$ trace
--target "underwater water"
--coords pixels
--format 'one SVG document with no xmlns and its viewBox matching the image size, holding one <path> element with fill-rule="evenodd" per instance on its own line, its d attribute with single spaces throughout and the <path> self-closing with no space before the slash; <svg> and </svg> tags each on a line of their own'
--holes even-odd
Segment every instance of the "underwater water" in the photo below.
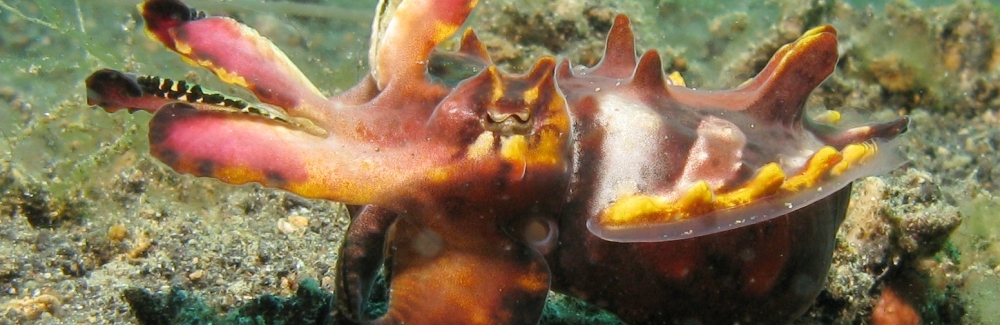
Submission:
<svg viewBox="0 0 1000 325">
<path fill-rule="evenodd" d="M 342 204 L 306 198 L 257 185 L 231 186 L 212 179 L 179 175 L 149 155 L 148 114 L 109 113 L 88 106 L 85 80 L 95 69 L 110 68 L 190 80 L 229 94 L 252 98 L 247 91 L 222 83 L 207 70 L 184 64 L 177 55 L 144 35 L 135 0 L 0 0 L 0 149 L 0 324 L 153 324 L 136 313 L 177 314 L 175 320 L 234 321 L 257 315 L 292 318 L 302 315 L 281 306 L 304 306 L 301 313 L 327 308 L 334 283 L 338 250 L 350 221 Z M 810 28 L 829 23 L 838 29 L 841 59 L 834 74 L 814 92 L 807 105 L 812 108 L 842 109 L 855 119 L 883 120 L 905 114 L 913 119 L 901 149 L 909 162 L 891 173 L 856 181 L 851 210 L 841 230 L 825 290 L 796 324 L 914 324 L 916 316 L 925 324 L 1000 324 L 1000 191 L 1000 114 L 1000 5 L 986 1 L 813 1 L 772 1 L 759 3 L 665 0 L 630 1 L 598 0 L 483 0 L 465 26 L 474 27 L 499 67 L 524 72 L 538 57 L 553 55 L 591 66 L 598 61 L 615 12 L 632 17 L 638 49 L 659 49 L 666 72 L 680 72 L 689 87 L 713 89 L 733 87 L 755 75 L 777 49 Z M 373 1 L 199 1 L 186 3 L 212 14 L 231 16 L 256 29 L 282 49 L 327 96 L 343 92 L 366 75 Z M 617 319 L 570 297 L 550 293 L 543 324 L 613 324 Z"/>
</svg>

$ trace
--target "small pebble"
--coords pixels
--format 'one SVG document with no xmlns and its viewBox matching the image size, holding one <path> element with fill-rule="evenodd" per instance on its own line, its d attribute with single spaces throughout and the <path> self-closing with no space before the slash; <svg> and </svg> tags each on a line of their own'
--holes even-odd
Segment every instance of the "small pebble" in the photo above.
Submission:
<svg viewBox="0 0 1000 325">
<path fill-rule="evenodd" d="M 284 219 L 279 220 L 277 224 L 278 229 L 283 233 L 289 235 L 295 233 L 299 233 L 303 231 L 307 226 L 308 228 L 309 220 L 307 217 L 297 215 L 293 215 L 288 217 Z"/>
<path fill-rule="evenodd" d="M 201 279 L 204 278 L 205 274 L 206 273 L 202 270 L 197 270 L 193 272 L 192 272 L 188 275 L 188 279 L 192 281 L 196 281 Z"/>
<path fill-rule="evenodd" d="M 287 235 L 293 234 L 294 233 L 298 231 L 298 227 L 297 227 L 288 221 L 283 219 L 278 221 L 277 226 L 278 230 L 283 233 Z"/>
<path fill-rule="evenodd" d="M 126 238 L 128 234 L 128 229 L 122 224 L 115 224 L 109 228 L 107 235 L 108 239 L 115 243 L 120 242 Z"/>
<path fill-rule="evenodd" d="M 309 223 L 309 219 L 306 217 L 298 215 L 292 215 L 287 218 L 288 220 L 291 224 L 301 228 L 307 227 Z"/>
</svg>

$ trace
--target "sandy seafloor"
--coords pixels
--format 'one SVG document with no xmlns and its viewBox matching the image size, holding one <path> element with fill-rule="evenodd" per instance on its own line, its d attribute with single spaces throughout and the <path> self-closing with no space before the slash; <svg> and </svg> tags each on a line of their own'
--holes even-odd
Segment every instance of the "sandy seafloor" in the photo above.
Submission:
<svg viewBox="0 0 1000 325">
<path fill-rule="evenodd" d="M 613 13 L 622 12 L 633 17 L 639 50 L 659 49 L 669 71 L 680 71 L 692 87 L 707 88 L 733 87 L 752 75 L 780 45 L 793 40 L 804 30 L 825 23 L 838 27 L 843 57 L 835 74 L 814 93 L 810 107 L 858 111 L 859 119 L 886 119 L 903 113 L 913 116 L 913 123 L 902 144 L 908 163 L 891 174 L 857 181 L 851 211 L 841 231 L 828 286 L 798 324 L 907 324 L 906 309 L 921 315 L 924 324 L 1000 324 L 1000 258 L 998 210 L 1000 114 L 1000 8 L 985 1 L 961 1 L 957 4 L 896 2 L 865 4 L 834 1 L 729 3 L 706 1 L 652 0 L 641 2 L 563 0 L 544 3 L 518 0 L 483 0 L 470 22 L 502 66 L 518 72 L 540 55 L 555 54 L 588 65 L 596 62 Z M 220 83 L 206 71 L 183 64 L 177 56 L 145 37 L 132 0 L 0 0 L 0 196 L 0 324 L 128 324 L 137 322 L 121 293 L 129 287 L 164 292 L 177 285 L 224 313 L 262 294 L 291 295 L 302 279 L 315 278 L 329 291 L 338 248 L 348 220 L 340 204 L 307 199 L 254 185 L 238 186 L 176 174 L 148 155 L 147 114 L 107 113 L 86 106 L 84 80 L 93 70 L 106 67 L 197 81 L 215 89 L 248 97 L 247 93 Z M 322 90 L 331 95 L 350 87 L 365 71 L 372 1 L 220 2 L 201 0 L 190 4 L 212 13 L 233 15 L 275 41 Z M 896 310 L 895 316 L 873 318 L 880 308 Z"/>
</svg>

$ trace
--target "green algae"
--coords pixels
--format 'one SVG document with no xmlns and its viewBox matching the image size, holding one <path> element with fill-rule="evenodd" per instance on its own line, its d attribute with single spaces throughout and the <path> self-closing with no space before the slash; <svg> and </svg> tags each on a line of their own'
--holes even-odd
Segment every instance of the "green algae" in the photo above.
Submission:
<svg viewBox="0 0 1000 325">
<path fill-rule="evenodd" d="M 300 282 L 294 296 L 284 297 L 273 295 L 265 295 L 252 299 L 240 307 L 222 316 L 202 298 L 192 294 L 181 286 L 173 286 L 167 293 L 153 293 L 143 288 L 129 288 L 124 290 L 122 295 L 131 306 L 140 324 L 147 325 L 158 325 L 181 324 L 258 325 L 271 324 L 275 325 L 296 324 L 329 324 L 333 320 L 328 319 L 336 297 L 321 288 L 316 280 L 308 279 Z M 561 295 L 550 295 L 539 324 L 544 325 L 624 325 L 615 316 L 573 298 Z M 376 292 L 365 313 L 370 320 L 385 312 L 386 303 L 384 278 L 380 278 L 376 283 Z"/>
<path fill-rule="evenodd" d="M 997 303 L 1000 299 L 1000 277 L 995 273 L 979 270 L 974 270 L 966 274 L 963 285 L 958 291 L 960 295 L 959 299 L 966 303 L 965 308 L 966 315 L 963 321 L 967 324 L 995 324 L 996 320 L 1000 319 L 1000 307 Z"/>
<path fill-rule="evenodd" d="M 261 325 L 268 324 L 278 325 L 293 324 L 324 324 L 331 311 L 333 299 L 332 295 L 321 289 L 318 282 L 314 280 L 305 280 L 300 283 L 294 296 L 285 298 L 272 295 L 264 295 L 251 300 L 223 317 L 201 298 L 193 295 L 182 287 L 174 286 L 166 293 L 152 293 L 145 289 L 131 288 L 124 290 L 123 296 L 133 308 L 139 322 L 144 325 L 195 324 Z"/>
<path fill-rule="evenodd" d="M 1000 205 L 1000 199 L 989 194 L 983 193 L 977 197 L 965 202 L 960 206 L 962 213 L 966 216 L 963 220 L 963 224 L 958 228 L 952 240 L 958 251 L 962 252 L 961 265 L 966 268 L 979 267 L 992 269 L 1000 266 L 1000 225 L 997 221 L 998 216 L 996 212 Z"/>
<path fill-rule="evenodd" d="M 952 240 L 957 249 L 962 255 L 960 262 L 963 270 L 956 284 L 957 299 L 965 304 L 965 321 L 969 324 L 991 324 L 1000 318 L 1000 306 L 995 302 L 1000 301 L 1000 245 L 1000 225 L 997 221 L 998 216 L 996 212 L 1000 205 L 1000 199 L 985 193 L 961 205 L 963 212 L 967 217 L 963 220 L 963 224 L 956 232 Z"/>
</svg>

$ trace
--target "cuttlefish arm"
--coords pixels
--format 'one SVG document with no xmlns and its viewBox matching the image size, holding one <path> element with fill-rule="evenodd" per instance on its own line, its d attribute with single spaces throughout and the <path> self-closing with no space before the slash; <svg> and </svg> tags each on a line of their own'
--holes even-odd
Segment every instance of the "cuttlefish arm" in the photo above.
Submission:
<svg viewBox="0 0 1000 325">
<path fill-rule="evenodd" d="M 260 102 L 227 96 L 184 81 L 105 70 L 97 71 L 87 80 L 88 102 L 112 112 L 122 109 L 155 113 L 150 125 L 150 142 L 152 154 L 179 172 L 215 178 L 234 185 L 253 182 L 289 190 L 300 195 L 357 204 L 377 203 L 381 200 L 396 202 L 403 184 L 426 178 L 432 166 L 448 166 L 456 143 L 405 141 L 410 138 L 423 140 L 436 130 L 425 122 L 443 95 L 441 86 L 431 86 L 425 74 L 402 73 L 424 68 L 434 46 L 457 29 L 465 18 L 442 11 L 441 20 L 430 14 L 422 20 L 406 20 L 422 25 L 422 30 L 394 24 L 387 35 L 407 34 L 396 46 L 413 50 L 401 51 L 413 57 L 391 64 L 385 71 L 399 71 L 401 75 L 392 77 L 403 91 L 410 85 L 427 85 L 427 92 L 404 93 L 399 89 L 373 94 L 365 101 L 351 105 L 325 98 L 278 48 L 251 28 L 227 17 L 210 17 L 175 0 L 150 0 L 140 5 L 140 11 L 147 22 L 147 34 L 181 55 L 185 61 L 212 71 L 224 81 L 251 90 Z M 430 11 L 419 2 L 397 11 L 396 16 L 407 17 L 408 10 L 425 14 Z M 420 114 L 399 114 L 395 108 Z M 472 4 L 459 3 L 469 10 Z"/>
<path fill-rule="evenodd" d="M 322 110 L 330 105 L 321 92 L 278 47 L 255 30 L 228 17 L 209 16 L 176 0 L 148 0 L 138 7 L 146 23 L 146 34 L 179 54 L 185 62 L 208 69 L 225 82 L 251 90 L 261 102 L 283 108 L 291 115 L 304 117 L 323 125 L 322 121 L 334 118 Z"/>
</svg>

